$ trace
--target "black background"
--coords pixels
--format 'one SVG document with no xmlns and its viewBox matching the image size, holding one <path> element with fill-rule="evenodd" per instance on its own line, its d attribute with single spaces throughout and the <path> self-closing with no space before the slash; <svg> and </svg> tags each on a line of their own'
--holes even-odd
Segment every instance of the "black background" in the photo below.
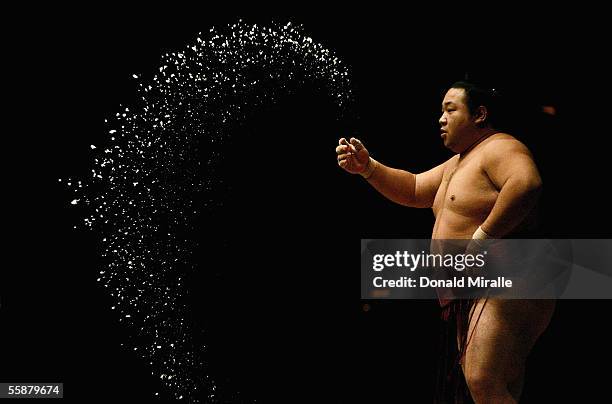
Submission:
<svg viewBox="0 0 612 404">
<path fill-rule="evenodd" d="M 427 238 L 434 220 L 429 210 L 408 210 L 383 199 L 359 179 L 337 168 L 334 149 L 339 136 L 358 135 L 376 158 L 390 166 L 421 172 L 451 156 L 439 141 L 437 121 L 443 89 L 469 71 L 512 88 L 525 108 L 520 118 L 522 139 L 532 148 L 545 180 L 543 235 L 555 237 L 582 238 L 610 238 L 607 188 L 609 184 L 605 147 L 609 131 L 606 66 L 604 59 L 605 38 L 593 16 L 556 17 L 528 12 L 506 22 L 495 16 L 460 15 L 449 9 L 408 13 L 368 12 L 241 14 L 246 22 L 290 21 L 304 24 L 305 32 L 338 54 L 352 69 L 358 120 L 337 122 L 330 103 L 308 88 L 278 105 L 257 109 L 229 146 L 223 169 L 232 184 L 225 207 L 202 217 L 201 250 L 197 258 L 203 269 L 190 278 L 193 322 L 203 330 L 201 341 L 209 346 L 210 373 L 224 402 L 430 402 L 433 395 L 438 330 L 438 309 L 436 301 L 360 301 L 357 246 L 360 238 Z M 55 381 L 65 383 L 65 396 L 75 402 L 113 402 L 120 395 L 133 402 L 151 402 L 153 391 L 163 391 L 141 359 L 119 345 L 128 337 L 110 309 L 113 301 L 95 281 L 97 270 L 95 234 L 71 229 L 79 217 L 57 179 L 86 173 L 89 165 L 88 145 L 105 143 L 104 118 L 135 99 L 134 73 L 153 76 L 162 53 L 179 49 L 195 40 L 198 32 L 236 22 L 239 14 L 194 10 L 131 11 L 95 8 L 78 10 L 50 9 L 16 13 L 6 60 L 9 66 L 5 142 L 6 257 L 2 283 L 0 380 L 8 382 Z M 585 402 L 598 401 L 609 394 L 598 366 L 610 359 L 610 346 L 603 332 L 611 305 L 609 301 L 561 301 L 552 323 L 531 355 L 523 402 L 556 402 L 574 394 Z M 538 106 L 551 104 L 559 111 L 554 118 L 538 113 Z"/>
</svg>

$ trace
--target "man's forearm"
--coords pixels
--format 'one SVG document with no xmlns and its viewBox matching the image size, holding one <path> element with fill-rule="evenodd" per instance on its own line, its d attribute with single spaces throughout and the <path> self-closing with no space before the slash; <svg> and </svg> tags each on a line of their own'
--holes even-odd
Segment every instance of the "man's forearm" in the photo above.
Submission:
<svg viewBox="0 0 612 404">
<path fill-rule="evenodd" d="M 482 230 L 492 237 L 501 238 L 509 234 L 524 220 L 534 207 L 538 199 L 541 189 L 541 183 L 524 179 L 518 176 L 508 180 L 501 190 L 494 206 L 487 218 L 481 226 Z"/>
<path fill-rule="evenodd" d="M 397 169 L 386 166 L 378 162 L 378 165 L 373 173 L 367 180 L 372 186 L 388 199 L 399 204 L 406 206 L 413 206 L 415 198 L 416 175 L 407 171 Z"/>
</svg>

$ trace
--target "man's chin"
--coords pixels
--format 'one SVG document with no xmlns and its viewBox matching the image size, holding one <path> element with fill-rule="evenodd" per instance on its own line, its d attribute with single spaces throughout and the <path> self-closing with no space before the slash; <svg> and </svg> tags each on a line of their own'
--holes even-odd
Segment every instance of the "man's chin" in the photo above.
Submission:
<svg viewBox="0 0 612 404">
<path fill-rule="evenodd" d="M 445 141 L 444 144 L 445 147 L 455 153 L 461 153 L 461 149 L 460 151 L 457 147 L 458 146 L 451 143 Z"/>
</svg>

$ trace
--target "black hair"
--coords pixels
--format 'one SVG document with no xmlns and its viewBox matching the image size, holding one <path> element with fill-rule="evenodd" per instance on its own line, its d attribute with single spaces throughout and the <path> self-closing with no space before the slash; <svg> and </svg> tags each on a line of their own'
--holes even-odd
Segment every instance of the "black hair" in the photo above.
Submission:
<svg viewBox="0 0 612 404">
<path fill-rule="evenodd" d="M 487 122 L 493 127 L 500 129 L 506 126 L 505 111 L 503 104 L 503 98 L 499 90 L 494 88 L 490 88 L 470 81 L 458 81 L 451 85 L 451 88 L 463 89 L 465 92 L 465 101 L 470 113 L 473 114 L 477 111 L 478 107 L 483 106 L 487 108 Z"/>
</svg>

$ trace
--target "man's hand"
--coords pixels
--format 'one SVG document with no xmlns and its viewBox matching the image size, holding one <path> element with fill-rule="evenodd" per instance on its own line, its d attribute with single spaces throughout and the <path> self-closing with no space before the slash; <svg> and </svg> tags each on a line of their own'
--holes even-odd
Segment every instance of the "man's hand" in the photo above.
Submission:
<svg viewBox="0 0 612 404">
<path fill-rule="evenodd" d="M 367 150 L 359 140 L 355 138 L 351 138 L 350 143 L 344 138 L 339 139 L 339 146 L 336 147 L 338 165 L 346 171 L 352 174 L 358 174 L 364 172 L 367 168 L 370 160 L 369 153 Z"/>
</svg>

